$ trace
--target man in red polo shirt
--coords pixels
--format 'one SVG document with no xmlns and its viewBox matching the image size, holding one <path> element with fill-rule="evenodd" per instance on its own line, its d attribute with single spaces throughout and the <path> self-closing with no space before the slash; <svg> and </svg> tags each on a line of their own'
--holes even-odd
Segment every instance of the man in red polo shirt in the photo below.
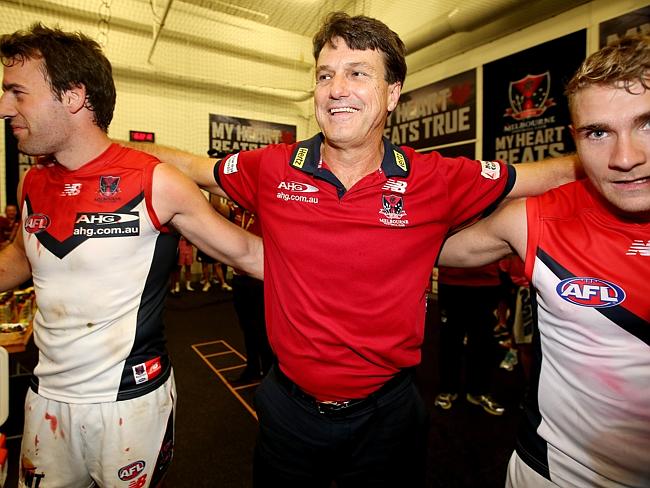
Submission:
<svg viewBox="0 0 650 488">
<path fill-rule="evenodd" d="M 142 147 L 184 170 L 202 187 L 230 198 L 260 217 L 265 248 L 265 297 L 268 335 L 278 361 L 257 390 L 256 405 L 260 426 L 254 465 L 254 486 L 329 487 L 333 479 L 339 487 L 422 486 L 424 478 L 428 413 L 412 381 L 412 368 L 419 363 L 424 331 L 427 285 L 446 232 L 489 210 L 508 193 L 516 196 L 537 193 L 575 177 L 574 159 L 545 164 L 519 165 L 515 184 L 515 170 L 500 162 L 445 158 L 437 153 L 422 155 L 409 148 L 395 146 L 382 136 L 388 114 L 397 105 L 406 72 L 405 49 L 397 34 L 375 19 L 334 12 L 313 39 L 316 63 L 315 110 L 321 133 L 308 140 L 237 153 L 217 162 L 164 147 Z"/>
</svg>

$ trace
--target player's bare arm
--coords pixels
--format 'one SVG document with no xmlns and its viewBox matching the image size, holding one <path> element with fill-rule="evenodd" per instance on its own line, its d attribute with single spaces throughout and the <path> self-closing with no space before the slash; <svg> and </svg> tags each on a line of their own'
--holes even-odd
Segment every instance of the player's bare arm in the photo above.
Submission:
<svg viewBox="0 0 650 488">
<path fill-rule="evenodd" d="M 230 222 L 216 212 L 196 185 L 173 166 L 163 163 L 155 167 L 153 179 L 153 205 L 160 221 L 169 223 L 201 250 L 219 261 L 240 269 L 254 277 L 263 279 L 263 247 L 261 238 L 243 230 Z"/>
<path fill-rule="evenodd" d="M 525 255 L 527 235 L 525 199 L 516 199 L 504 203 L 491 215 L 464 229 L 448 237 L 443 245 L 439 259 L 438 264 L 443 266 L 462 267 L 476 267 L 491 263 L 514 252 L 524 259 Z"/>
<path fill-rule="evenodd" d="M 202 188 L 211 193 L 225 197 L 226 195 L 215 180 L 213 170 L 217 160 L 212 158 L 199 156 L 182 150 L 167 146 L 157 144 L 120 141 L 115 142 L 147 153 L 152 155 L 164 163 L 172 164 Z"/>
<path fill-rule="evenodd" d="M 31 275 L 31 268 L 25 253 L 23 241 L 22 232 L 19 230 L 14 241 L 0 251 L 0 291 L 5 291 L 15 288 L 29 279 Z"/>
<path fill-rule="evenodd" d="M 21 217 L 19 227 L 14 240 L 0 251 L 0 291 L 5 291 L 16 287 L 28 280 L 31 276 L 31 268 L 25 252 L 23 237 L 21 229 L 23 222 Z M 22 195 L 22 177 L 17 188 L 17 195 Z"/>
<path fill-rule="evenodd" d="M 522 163 L 515 165 L 517 175 L 515 185 L 507 197 L 514 198 L 539 195 L 550 189 L 576 180 L 584 176 L 581 163 L 577 155 L 572 154 L 549 159 L 543 161 L 527 163 Z"/>
<path fill-rule="evenodd" d="M 31 268 L 25 251 L 22 230 L 23 222 L 23 218 L 21 217 L 18 229 L 15 238 L 12 242 L 0 251 L 0 291 L 4 291 L 12 289 L 27 281 L 31 276 Z M 22 190 L 24 173 L 19 182 L 17 190 L 18 199 L 22 194 Z"/>
</svg>

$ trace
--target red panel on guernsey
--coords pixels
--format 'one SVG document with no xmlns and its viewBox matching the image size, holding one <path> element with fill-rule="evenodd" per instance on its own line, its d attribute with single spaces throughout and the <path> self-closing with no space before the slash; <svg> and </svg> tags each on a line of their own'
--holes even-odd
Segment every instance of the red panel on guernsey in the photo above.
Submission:
<svg viewBox="0 0 650 488">
<path fill-rule="evenodd" d="M 538 197 L 527 199 L 528 231 L 528 244 L 526 260 L 526 276 L 531 279 L 536 254 L 540 248 L 547 253 L 573 276 L 600 278 L 615 284 L 624 284 L 627 291 L 623 307 L 646 321 L 650 321 L 650 310 L 647 299 L 648 287 L 648 274 L 643 271 L 649 261 L 648 239 L 650 224 L 621 220 L 606 209 L 598 194 L 587 179 L 562 186 Z M 607 246 L 603 241 L 603 233 L 596 233 L 593 229 L 607 229 Z M 619 250 L 615 253 L 611 252 L 613 248 Z"/>
</svg>

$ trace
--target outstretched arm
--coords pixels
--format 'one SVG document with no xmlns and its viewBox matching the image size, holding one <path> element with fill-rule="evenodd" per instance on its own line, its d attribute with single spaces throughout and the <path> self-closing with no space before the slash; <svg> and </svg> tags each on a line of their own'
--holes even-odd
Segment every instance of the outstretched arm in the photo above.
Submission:
<svg viewBox="0 0 650 488">
<path fill-rule="evenodd" d="M 537 162 L 515 164 L 517 178 L 515 184 L 512 190 L 508 195 L 509 198 L 532 196 L 540 194 L 550 189 L 576 180 L 584 176 L 581 163 L 577 155 L 568 155 Z"/>
<path fill-rule="evenodd" d="M 504 203 L 491 215 L 464 229 L 448 237 L 443 246 L 439 259 L 438 264 L 442 266 L 461 267 L 476 267 L 491 263 L 515 251 L 522 259 L 525 255 L 527 236 L 526 209 L 524 199 L 518 199 Z"/>
<path fill-rule="evenodd" d="M 0 291 L 5 291 L 15 288 L 29 279 L 31 275 L 31 268 L 25 252 L 23 240 L 22 232 L 18 231 L 15 239 L 7 246 L 0 251 Z"/>
<path fill-rule="evenodd" d="M 169 163 L 177 168 L 202 188 L 214 194 L 222 196 L 226 195 L 215 180 L 213 170 L 217 160 L 212 158 L 196 155 L 182 150 L 167 146 L 157 144 L 120 141 L 116 141 L 123 145 L 151 154 L 164 163 Z"/>
<path fill-rule="evenodd" d="M 0 252 L 0 291 L 4 291 L 12 289 L 27 281 L 31 276 L 31 268 L 25 251 L 23 237 L 21 230 L 23 223 L 23 217 L 21 216 L 18 224 L 15 238 L 5 247 Z M 21 177 L 17 191 L 19 198 L 22 193 L 23 181 Z"/>
<path fill-rule="evenodd" d="M 196 185 L 173 166 L 163 163 L 155 167 L 153 179 L 153 203 L 154 209 L 161 223 L 170 223 L 191 242 L 201 250 L 219 261 L 240 269 L 257 278 L 263 279 L 263 248 L 261 239 L 231 223 L 216 212 Z"/>
</svg>

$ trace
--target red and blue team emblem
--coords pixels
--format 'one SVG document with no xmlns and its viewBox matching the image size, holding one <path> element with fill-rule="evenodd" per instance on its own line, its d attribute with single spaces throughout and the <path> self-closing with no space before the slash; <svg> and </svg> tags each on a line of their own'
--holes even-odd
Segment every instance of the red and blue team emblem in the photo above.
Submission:
<svg viewBox="0 0 650 488">
<path fill-rule="evenodd" d="M 102 196 L 109 197 L 115 195 L 118 191 L 119 187 L 120 177 L 110 176 L 101 176 L 99 184 L 99 192 Z"/>
<path fill-rule="evenodd" d="M 392 194 L 387 195 L 385 193 L 382 197 L 382 208 L 379 212 L 384 215 L 388 218 L 393 219 L 400 219 L 406 215 L 404 208 L 404 201 L 403 196 L 400 196 Z"/>
<path fill-rule="evenodd" d="M 37 213 L 31 215 L 26 218 L 24 223 L 24 227 L 27 232 L 31 234 L 36 234 L 40 232 L 44 231 L 49 227 L 50 223 L 50 218 L 44 214 Z"/>
<path fill-rule="evenodd" d="M 612 307 L 618 305 L 624 301 L 626 297 L 624 290 L 617 285 L 608 281 L 602 279 L 586 277 L 574 277 L 563 280 L 557 285 L 556 290 L 559 296 L 566 301 L 579 306 L 595 308 L 603 308 Z"/>
<path fill-rule="evenodd" d="M 550 74 L 548 71 L 538 75 L 529 75 L 517 81 L 510 82 L 509 87 L 509 94 L 510 108 L 506 109 L 505 116 L 510 116 L 517 120 L 527 119 L 540 116 L 545 112 L 547 108 L 555 105 L 554 99 L 548 98 L 550 91 Z"/>
</svg>

